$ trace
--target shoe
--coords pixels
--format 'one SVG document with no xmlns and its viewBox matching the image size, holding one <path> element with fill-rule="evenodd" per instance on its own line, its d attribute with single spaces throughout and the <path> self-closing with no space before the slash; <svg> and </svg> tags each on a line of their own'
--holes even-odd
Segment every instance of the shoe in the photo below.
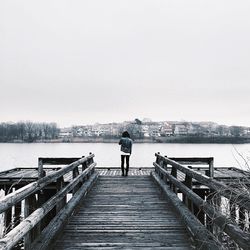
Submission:
<svg viewBox="0 0 250 250">
<path fill-rule="evenodd" d="M 122 173 L 122 176 L 124 176 L 124 173 Z"/>
<path fill-rule="evenodd" d="M 126 172 L 125 176 L 128 176 L 128 172 Z"/>
</svg>

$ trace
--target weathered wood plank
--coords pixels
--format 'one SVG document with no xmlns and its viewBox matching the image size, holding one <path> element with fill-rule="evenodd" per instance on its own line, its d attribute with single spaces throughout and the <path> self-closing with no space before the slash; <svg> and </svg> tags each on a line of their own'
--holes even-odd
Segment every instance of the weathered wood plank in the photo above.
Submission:
<svg viewBox="0 0 250 250">
<path fill-rule="evenodd" d="M 162 198 L 158 189 L 149 176 L 131 176 L 127 177 L 113 176 L 100 176 L 96 185 L 92 188 L 77 214 L 70 218 L 69 222 L 63 231 L 62 235 L 55 244 L 55 249 L 76 249 L 82 247 L 85 249 L 119 249 L 176 249 L 191 249 L 192 244 L 190 240 L 189 235 L 182 221 L 178 219 L 171 205 L 167 203 L 163 196 Z"/>
</svg>

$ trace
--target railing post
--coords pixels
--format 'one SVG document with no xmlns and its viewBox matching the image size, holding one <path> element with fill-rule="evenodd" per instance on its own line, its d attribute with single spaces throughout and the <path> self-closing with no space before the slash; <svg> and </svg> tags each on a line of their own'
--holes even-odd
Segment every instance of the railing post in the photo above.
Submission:
<svg viewBox="0 0 250 250">
<path fill-rule="evenodd" d="M 86 162 L 85 160 L 82 164 L 82 173 L 87 167 Z M 82 156 L 83 159 L 85 156 Z"/>
<path fill-rule="evenodd" d="M 43 189 L 42 192 L 42 202 L 45 203 L 47 201 L 56 194 L 56 189 Z M 55 207 L 46 215 L 45 215 L 43 220 L 42 223 L 43 228 L 45 228 L 56 215 L 56 207 Z"/>
<path fill-rule="evenodd" d="M 171 174 L 173 177 L 177 178 L 177 170 L 173 165 L 171 169 Z M 174 184 L 173 185 L 170 181 L 171 185 L 170 183 L 170 187 L 173 191 L 173 192 L 177 194 L 178 190 L 177 192 L 177 189 Z"/>
<path fill-rule="evenodd" d="M 12 228 L 12 207 L 8 209 L 7 209 L 4 214 L 4 217 L 5 233 L 8 233 Z M 7 195 L 12 192 L 12 190 L 11 186 L 7 185 L 5 185 L 5 195 Z"/>
<path fill-rule="evenodd" d="M 56 213 L 57 213 L 65 206 L 66 202 L 66 197 L 65 195 L 62 199 L 62 200 L 59 201 L 56 206 Z M 65 185 L 64 181 L 64 177 L 62 176 L 59 178 L 58 179 L 56 185 L 57 192 L 61 190 Z"/>
<path fill-rule="evenodd" d="M 25 199 L 24 212 L 24 218 L 27 218 L 32 212 L 36 210 L 37 206 L 36 201 L 36 197 L 34 193 L 33 195 L 31 195 Z M 37 234 L 37 227 L 35 227 L 26 234 L 24 238 L 24 248 L 25 250 L 29 250 L 31 248 L 31 244 L 34 239 L 36 238 Z"/>
<path fill-rule="evenodd" d="M 209 162 L 209 170 L 208 174 L 210 174 L 208 176 L 212 178 L 214 178 L 214 158 L 211 158 Z"/>
<path fill-rule="evenodd" d="M 93 156 L 91 159 L 90 157 L 90 162 L 88 163 L 92 164 L 94 161 L 93 160 Z M 92 155 L 92 152 L 90 152 L 89 155 Z"/>
<path fill-rule="evenodd" d="M 202 209 L 200 208 L 195 205 L 194 206 L 194 213 L 196 216 L 204 226 L 205 224 L 205 215 L 204 211 L 200 210 Z M 199 188 L 197 189 L 192 190 L 198 195 L 199 195 L 201 199 L 205 200 L 205 190 Z"/>
<path fill-rule="evenodd" d="M 24 210 L 24 218 L 28 217 L 30 213 L 31 207 L 31 202 L 29 197 L 25 199 Z M 24 240 L 24 248 L 25 250 L 29 250 L 31 245 L 31 233 L 30 231 L 25 235 Z"/>
<path fill-rule="evenodd" d="M 156 163 L 159 164 L 159 156 L 157 154 L 156 158 Z M 156 153 L 159 154 L 161 153 L 159 152 Z"/>
<path fill-rule="evenodd" d="M 14 208 L 14 212 L 13 227 L 14 227 L 18 225 L 20 223 L 21 219 L 22 204 L 23 203 L 19 202 L 15 204 Z M 15 190 L 16 191 L 19 189 L 16 187 Z"/>
<path fill-rule="evenodd" d="M 43 169 L 43 160 L 40 158 L 38 158 L 38 179 L 39 179 L 45 176 L 46 174 L 44 170 Z"/>
<path fill-rule="evenodd" d="M 72 172 L 72 175 L 73 179 L 77 177 L 79 175 L 79 171 L 78 166 L 74 168 Z"/>
<path fill-rule="evenodd" d="M 163 167 L 166 171 L 168 167 L 168 165 L 166 161 L 165 160 L 163 163 Z M 163 156 L 166 158 L 167 158 L 167 156 Z"/>
<path fill-rule="evenodd" d="M 78 166 L 74 168 L 72 172 L 72 178 L 74 179 L 79 175 L 79 171 Z M 72 191 L 72 195 L 74 195 L 77 191 L 79 187 L 79 185 L 75 187 Z"/>
<path fill-rule="evenodd" d="M 183 194 L 183 201 L 185 204 L 189 209 L 193 214 L 193 202 L 189 199 Z M 184 183 L 191 191 L 192 189 L 192 177 L 190 177 L 190 176 L 186 174 L 185 178 Z M 192 166 L 188 166 L 188 168 L 192 169 Z"/>
</svg>

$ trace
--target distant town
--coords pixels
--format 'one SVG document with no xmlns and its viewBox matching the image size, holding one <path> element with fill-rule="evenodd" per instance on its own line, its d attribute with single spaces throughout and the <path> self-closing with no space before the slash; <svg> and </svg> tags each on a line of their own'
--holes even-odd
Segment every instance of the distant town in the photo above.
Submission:
<svg viewBox="0 0 250 250">
<path fill-rule="evenodd" d="M 176 121 L 161 121 L 159 122 L 148 119 L 139 119 L 137 118 L 132 121 L 126 121 L 119 123 L 115 123 L 84 125 L 79 125 L 63 128 L 59 128 L 56 123 L 45 123 L 23 122 L 11 123 L 13 122 L 4 123 L 0 123 L 0 142 L 115 142 L 120 137 L 122 132 L 126 130 L 130 133 L 132 139 L 136 142 L 156 142 L 163 143 L 168 142 L 191 143 L 250 143 L 250 127 L 238 126 L 230 126 L 222 125 L 212 122 L 198 122 Z"/>
</svg>

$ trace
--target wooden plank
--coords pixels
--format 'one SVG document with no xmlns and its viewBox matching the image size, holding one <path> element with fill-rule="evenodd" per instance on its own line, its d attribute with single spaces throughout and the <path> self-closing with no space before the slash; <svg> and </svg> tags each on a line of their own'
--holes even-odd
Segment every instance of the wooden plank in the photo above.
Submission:
<svg viewBox="0 0 250 250">
<path fill-rule="evenodd" d="M 100 176 L 96 184 L 91 190 L 87 198 L 82 204 L 77 214 L 70 218 L 69 222 L 63 231 L 62 235 L 55 243 L 55 249 L 67 249 L 69 248 L 76 249 L 81 246 L 85 249 L 93 249 L 97 250 L 104 248 L 123 249 L 148 249 L 146 248 L 156 249 L 160 247 L 164 249 L 179 249 L 191 249 L 192 244 L 190 240 L 189 235 L 182 221 L 178 218 L 171 205 L 160 196 L 160 192 L 149 176 L 132 176 L 124 177 L 113 175 L 115 176 Z"/>
<path fill-rule="evenodd" d="M 5 233 L 8 233 L 12 228 L 12 207 L 11 207 L 5 211 L 4 216 L 4 227 Z M 5 195 L 7 195 L 11 193 L 12 193 L 13 190 L 11 186 L 7 185 L 5 187 Z"/>
<path fill-rule="evenodd" d="M 20 181 L 20 183 L 25 182 L 32 182 L 37 180 L 38 168 L 16 168 L 11 170 L 7 171 L 0 172 L 0 183 L 8 182 L 9 185 L 13 182 Z M 223 167 L 218 168 L 214 168 L 214 179 L 222 179 L 225 181 L 235 178 L 250 178 L 250 175 L 246 172 L 239 169 L 234 168 L 230 167 L 229 168 Z M 106 167 L 102 166 L 96 168 L 101 175 L 107 175 L 107 174 L 116 176 L 121 174 L 119 167 Z M 131 175 L 149 175 L 153 168 L 148 167 L 142 168 L 144 167 L 136 168 L 131 167 L 130 170 Z M 195 167 L 194 165 L 193 170 L 202 174 L 205 175 L 205 170 L 208 170 L 208 168 L 200 167 Z M 53 168 L 49 168 L 45 167 L 47 168 L 43 168 L 47 175 L 48 175 L 62 168 Z M 185 176 L 182 172 L 178 172 L 178 179 L 184 182 Z M 65 178 L 65 182 L 69 182 L 73 179 L 69 173 Z"/>
<path fill-rule="evenodd" d="M 121 170 L 119 169 L 114 169 L 116 168 L 111 169 L 97 168 L 97 172 L 98 171 L 100 175 L 105 176 L 120 176 L 121 174 Z M 129 173 L 128 171 L 128 175 L 137 176 L 146 175 L 150 175 L 150 173 L 153 169 L 151 167 L 151 170 L 146 170 L 145 168 L 145 170 L 137 168 L 130 168 Z"/>
</svg>

